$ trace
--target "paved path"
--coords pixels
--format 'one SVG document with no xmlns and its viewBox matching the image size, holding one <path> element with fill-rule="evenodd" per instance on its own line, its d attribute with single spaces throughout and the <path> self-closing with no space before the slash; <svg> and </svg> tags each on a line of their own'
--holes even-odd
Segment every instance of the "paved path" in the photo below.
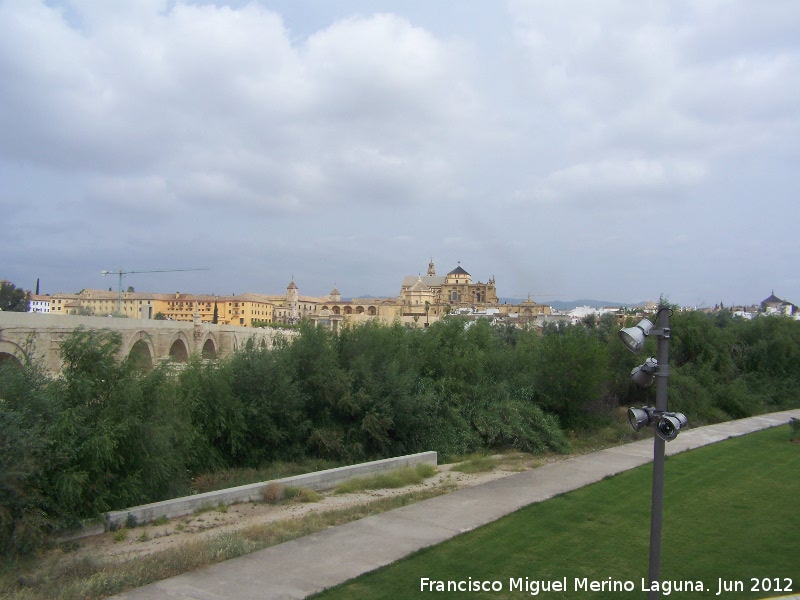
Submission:
<svg viewBox="0 0 800 600">
<path fill-rule="evenodd" d="M 550 464 L 350 523 L 139 588 L 114 597 L 127 600 L 151 600 L 169 598 L 181 598 L 201 600 L 269 600 L 302 598 L 398 560 L 419 549 L 442 542 L 457 535 L 498 519 L 529 504 L 542 501 L 652 461 L 653 449 L 652 438 Z M 736 436 L 787 423 L 790 417 L 800 418 L 800 410 L 792 410 L 682 431 L 677 439 L 667 444 L 667 454 L 671 455 Z"/>
</svg>

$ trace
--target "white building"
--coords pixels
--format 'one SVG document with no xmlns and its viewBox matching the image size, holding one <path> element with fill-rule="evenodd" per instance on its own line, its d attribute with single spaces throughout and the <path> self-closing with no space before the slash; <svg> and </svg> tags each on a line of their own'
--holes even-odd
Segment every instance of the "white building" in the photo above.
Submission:
<svg viewBox="0 0 800 600">
<path fill-rule="evenodd" d="M 29 308 L 28 312 L 33 313 L 50 313 L 50 297 L 43 295 L 31 295 L 29 304 Z"/>
<path fill-rule="evenodd" d="M 619 307 L 609 307 L 597 308 L 586 306 L 582 307 L 577 307 L 567 312 L 567 313 L 571 319 L 572 324 L 576 324 L 580 322 L 589 315 L 593 315 L 598 319 L 605 314 L 615 314 L 619 312 Z"/>
</svg>

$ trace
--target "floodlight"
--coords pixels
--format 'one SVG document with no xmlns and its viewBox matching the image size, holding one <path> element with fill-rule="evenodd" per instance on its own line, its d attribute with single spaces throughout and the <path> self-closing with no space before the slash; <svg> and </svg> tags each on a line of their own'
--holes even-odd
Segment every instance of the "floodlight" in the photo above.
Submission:
<svg viewBox="0 0 800 600">
<path fill-rule="evenodd" d="M 635 368 L 631 372 L 632 380 L 640 387 L 649 387 L 655 379 L 655 374 L 658 366 L 657 359 L 650 357 L 641 365 Z"/>
<path fill-rule="evenodd" d="M 667 413 L 659 417 L 655 427 L 655 431 L 658 436 L 666 441 L 670 441 L 676 438 L 681 429 L 686 425 L 688 421 L 686 416 L 682 413 Z"/>
<path fill-rule="evenodd" d="M 643 427 L 650 425 L 654 425 L 657 436 L 666 441 L 670 441 L 676 438 L 681 429 L 686 426 L 688 420 L 684 413 L 663 412 L 652 407 L 642 407 L 641 409 L 629 408 L 627 414 L 630 426 L 636 432 L 640 431 Z"/>
<path fill-rule="evenodd" d="M 621 339 L 628 350 L 637 354 L 642 351 L 647 336 L 654 327 L 653 323 L 649 320 L 645 318 L 640 321 L 636 326 L 622 329 L 619 333 Z"/>
<path fill-rule="evenodd" d="M 650 424 L 653 409 L 649 407 L 643 407 L 642 409 L 630 408 L 628 410 L 628 417 L 629 423 L 634 432 L 638 432 L 641 428 Z"/>
</svg>

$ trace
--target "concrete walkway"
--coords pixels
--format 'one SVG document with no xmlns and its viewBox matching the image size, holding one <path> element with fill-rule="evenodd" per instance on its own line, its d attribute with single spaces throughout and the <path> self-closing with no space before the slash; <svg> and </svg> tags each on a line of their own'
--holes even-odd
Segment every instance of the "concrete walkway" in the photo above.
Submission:
<svg viewBox="0 0 800 600">
<path fill-rule="evenodd" d="M 139 588 L 114 597 L 129 600 L 151 600 L 167 598 L 184 598 L 202 600 L 299 599 L 394 562 L 417 550 L 442 542 L 459 534 L 496 520 L 529 504 L 542 501 L 652 461 L 653 441 L 648 439 L 550 464 L 350 523 Z M 667 445 L 667 454 L 672 455 L 729 438 L 788 423 L 791 416 L 800 419 L 799 409 L 754 417 L 685 431 Z"/>
</svg>

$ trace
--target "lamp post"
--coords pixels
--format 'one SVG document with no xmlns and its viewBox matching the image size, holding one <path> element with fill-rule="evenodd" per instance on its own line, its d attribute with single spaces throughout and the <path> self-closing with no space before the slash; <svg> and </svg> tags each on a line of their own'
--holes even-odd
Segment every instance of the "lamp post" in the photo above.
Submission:
<svg viewBox="0 0 800 600">
<path fill-rule="evenodd" d="M 670 328 L 669 323 L 670 311 L 669 307 L 661 304 L 657 314 L 657 329 L 648 319 L 644 319 L 634 327 L 622 329 L 619 333 L 621 339 L 630 352 L 639 353 L 643 350 L 647 336 L 654 335 L 657 339 L 657 354 L 655 359 L 649 357 L 644 364 L 634 369 L 631 374 L 635 383 L 641 387 L 646 387 L 656 382 L 656 406 L 639 409 L 629 409 L 628 416 L 632 428 L 637 432 L 643 425 L 651 425 L 655 427 L 650 537 L 649 574 L 649 598 L 654 599 L 659 597 L 660 593 L 657 588 L 653 591 L 653 583 L 660 580 L 660 564 L 665 456 L 665 442 L 674 439 L 688 420 L 682 413 L 667 413 L 667 391 L 669 372 L 669 350 Z"/>
</svg>

